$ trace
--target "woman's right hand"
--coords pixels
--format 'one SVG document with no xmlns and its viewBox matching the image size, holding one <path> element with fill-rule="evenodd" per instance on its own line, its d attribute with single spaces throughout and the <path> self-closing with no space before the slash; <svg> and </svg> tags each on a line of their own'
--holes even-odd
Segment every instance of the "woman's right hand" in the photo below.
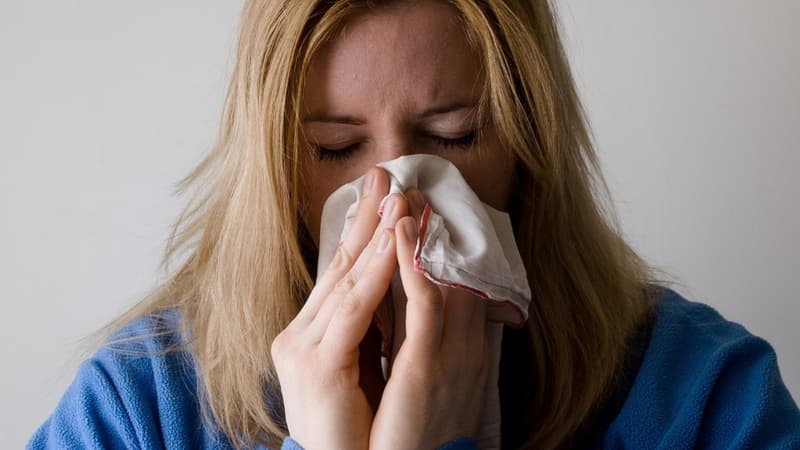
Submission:
<svg viewBox="0 0 800 450">
<path fill-rule="evenodd" d="M 272 342 L 271 352 L 281 387 L 289 435 L 307 450 L 327 448 L 357 449 L 368 447 L 373 414 L 366 396 L 359 384 L 359 347 L 372 321 L 374 312 L 382 300 L 397 267 L 394 226 L 398 219 L 406 215 L 407 205 L 400 195 L 394 195 L 385 203 L 382 218 L 376 214 L 381 200 L 388 191 L 389 179 L 383 169 L 373 168 L 368 174 L 353 226 L 339 247 L 330 265 L 315 286 L 298 315 Z"/>
</svg>

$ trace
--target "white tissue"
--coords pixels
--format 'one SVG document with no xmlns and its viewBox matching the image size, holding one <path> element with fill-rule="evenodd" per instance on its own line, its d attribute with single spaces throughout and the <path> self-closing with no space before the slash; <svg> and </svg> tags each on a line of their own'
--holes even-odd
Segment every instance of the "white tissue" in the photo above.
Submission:
<svg viewBox="0 0 800 450">
<path fill-rule="evenodd" d="M 428 202 L 420 224 L 420 234 L 415 255 L 415 268 L 438 284 L 466 289 L 489 301 L 489 320 L 519 327 L 526 321 L 531 294 L 526 271 L 517 248 L 509 215 L 480 201 L 454 165 L 445 159 L 434 155 L 415 154 L 377 164 L 390 174 L 390 193 L 402 193 L 412 187 L 419 189 Z M 355 217 L 364 176 L 338 188 L 327 200 L 323 207 L 317 277 L 324 273 L 335 253 L 339 243 L 348 232 Z"/>
</svg>

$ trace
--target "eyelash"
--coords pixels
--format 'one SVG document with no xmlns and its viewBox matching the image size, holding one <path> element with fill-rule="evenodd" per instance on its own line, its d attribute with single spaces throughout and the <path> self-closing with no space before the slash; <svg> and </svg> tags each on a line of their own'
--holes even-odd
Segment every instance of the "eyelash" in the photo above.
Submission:
<svg viewBox="0 0 800 450">
<path fill-rule="evenodd" d="M 436 144 L 441 146 L 446 149 L 459 149 L 464 150 L 468 149 L 474 144 L 477 137 L 477 130 L 473 130 L 460 137 L 456 138 L 446 138 L 434 135 L 425 135 L 425 137 L 433 140 Z M 346 159 L 353 155 L 358 149 L 361 143 L 356 143 L 344 148 L 335 150 L 316 145 L 317 156 L 319 160 L 341 161 Z"/>
</svg>

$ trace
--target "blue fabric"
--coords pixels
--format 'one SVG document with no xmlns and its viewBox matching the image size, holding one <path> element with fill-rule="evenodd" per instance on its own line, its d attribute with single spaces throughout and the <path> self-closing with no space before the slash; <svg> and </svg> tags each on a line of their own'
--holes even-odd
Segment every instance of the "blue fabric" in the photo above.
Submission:
<svg viewBox="0 0 800 450">
<path fill-rule="evenodd" d="M 298 443 L 289 437 L 285 438 L 282 445 L 281 450 L 304 450 L 302 446 Z"/>
<path fill-rule="evenodd" d="M 725 320 L 710 307 L 688 301 L 670 290 L 659 304 L 650 340 L 631 388 L 618 413 L 593 439 L 594 448 L 668 449 L 717 448 L 800 449 L 800 412 L 780 378 L 775 353 L 767 342 L 750 334 L 742 326 Z M 165 317 L 142 319 L 124 329 L 121 337 L 157 334 L 112 348 L 107 345 L 82 364 L 75 379 L 52 414 L 36 432 L 28 444 L 31 449 L 141 448 L 148 449 L 231 449 L 229 441 L 201 418 L 192 359 L 180 352 L 163 353 L 165 349 L 181 342 L 175 330 L 176 314 Z M 445 445 L 446 450 L 466 450 L 476 448 L 472 439 L 460 439 Z M 300 450 L 300 445 L 287 437 L 282 450 Z M 281 407 L 274 407 L 273 415 L 280 414 Z"/>
<path fill-rule="evenodd" d="M 464 437 L 450 442 L 439 448 L 438 450 L 477 450 L 476 442 L 472 438 Z"/>
<path fill-rule="evenodd" d="M 780 376 L 775 352 L 766 341 L 747 332 L 741 325 L 727 321 L 709 306 L 687 301 L 672 291 L 667 291 L 666 296 L 659 306 L 650 342 L 630 392 L 619 414 L 602 437 L 600 448 L 687 449 L 691 448 L 772 449 L 800 449 L 800 412 Z"/>
<path fill-rule="evenodd" d="M 461 438 L 450 442 L 439 448 L 438 450 L 477 450 L 477 448 L 474 440 L 470 438 Z M 287 437 L 283 442 L 281 450 L 304 450 L 301 445 L 289 437 Z"/>
</svg>

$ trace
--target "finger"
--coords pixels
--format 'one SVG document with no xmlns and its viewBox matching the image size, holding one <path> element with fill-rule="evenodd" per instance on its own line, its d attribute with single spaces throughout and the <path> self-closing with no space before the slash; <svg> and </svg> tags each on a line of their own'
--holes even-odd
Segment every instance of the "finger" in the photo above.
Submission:
<svg viewBox="0 0 800 450">
<path fill-rule="evenodd" d="M 300 322 L 308 323 L 316 316 L 324 300 L 342 276 L 350 270 L 357 258 L 373 237 L 380 218 L 376 212 L 381 201 L 389 189 L 389 181 L 388 176 L 382 168 L 374 167 L 367 172 L 363 184 L 355 219 L 351 228 L 339 246 L 329 266 L 317 282 L 296 319 Z"/>
<path fill-rule="evenodd" d="M 368 171 L 362 186 L 362 192 L 357 211 L 357 215 L 348 234 L 344 237 L 341 247 L 345 249 L 348 255 L 359 255 L 372 239 L 381 218 L 378 214 L 378 209 L 382 199 L 389 191 L 389 179 L 387 174 L 382 168 L 374 167 Z"/>
<path fill-rule="evenodd" d="M 427 202 L 424 196 L 417 188 L 411 188 L 405 192 L 405 195 L 408 200 L 409 206 L 409 213 L 418 223 L 425 205 Z"/>
<path fill-rule="evenodd" d="M 393 315 L 393 327 L 391 335 L 391 346 L 387 370 L 387 379 L 391 372 L 391 368 L 406 336 L 405 325 L 406 321 L 407 298 L 402 283 L 399 271 L 395 271 L 391 284 Z"/>
<path fill-rule="evenodd" d="M 443 300 L 438 288 L 421 273 L 414 270 L 414 253 L 417 235 L 417 223 L 410 217 L 405 217 L 398 222 L 396 229 L 398 263 L 402 282 L 407 297 L 406 314 L 406 338 L 405 343 L 419 348 L 424 352 L 431 354 L 437 350 L 441 343 L 443 316 Z"/>
<path fill-rule="evenodd" d="M 479 345 L 484 338 L 487 316 L 487 304 L 485 300 L 461 288 L 446 288 L 445 301 L 443 338 L 446 343 L 454 342 L 459 345 Z"/>
<path fill-rule="evenodd" d="M 391 194 L 384 203 L 380 221 L 370 244 L 374 244 L 382 230 L 389 229 L 393 229 L 401 218 L 408 215 L 408 202 L 402 195 L 396 194 Z M 360 272 L 367 260 L 366 258 L 358 258 L 353 266 L 356 271 Z"/>
<path fill-rule="evenodd" d="M 332 295 L 343 297 L 337 302 L 337 308 L 327 327 L 320 345 L 327 348 L 336 355 L 346 355 L 356 350 L 364 337 L 371 323 L 375 311 L 387 290 L 396 266 L 395 239 L 394 229 L 383 229 L 379 234 L 376 245 L 370 247 L 368 255 L 369 263 L 365 265 L 360 279 L 348 291 Z"/>
<path fill-rule="evenodd" d="M 319 338 L 327 327 L 331 317 L 339 306 L 338 302 L 347 297 L 349 291 L 363 278 L 369 276 L 365 271 L 370 264 L 377 264 L 370 259 L 376 245 L 378 245 L 384 231 L 393 228 L 399 218 L 406 214 L 406 203 L 400 195 L 391 195 L 385 204 L 381 221 L 367 248 L 359 256 L 348 272 L 340 278 L 322 303 L 316 316 L 312 321 L 312 326 L 317 329 Z"/>
<path fill-rule="evenodd" d="M 486 306 L 485 302 L 466 291 L 459 288 L 440 287 L 444 300 L 443 334 L 445 339 L 450 335 L 463 342 L 473 336 L 482 336 L 485 328 Z M 420 191 L 415 188 L 410 188 L 405 194 L 409 201 L 409 211 L 419 222 L 428 202 Z"/>
<path fill-rule="evenodd" d="M 472 301 L 477 304 L 477 307 L 475 313 L 472 318 L 472 322 L 470 326 L 470 329 L 476 330 L 476 335 L 483 336 L 486 332 L 488 324 L 488 303 L 485 299 L 474 296 L 472 296 Z"/>
</svg>

